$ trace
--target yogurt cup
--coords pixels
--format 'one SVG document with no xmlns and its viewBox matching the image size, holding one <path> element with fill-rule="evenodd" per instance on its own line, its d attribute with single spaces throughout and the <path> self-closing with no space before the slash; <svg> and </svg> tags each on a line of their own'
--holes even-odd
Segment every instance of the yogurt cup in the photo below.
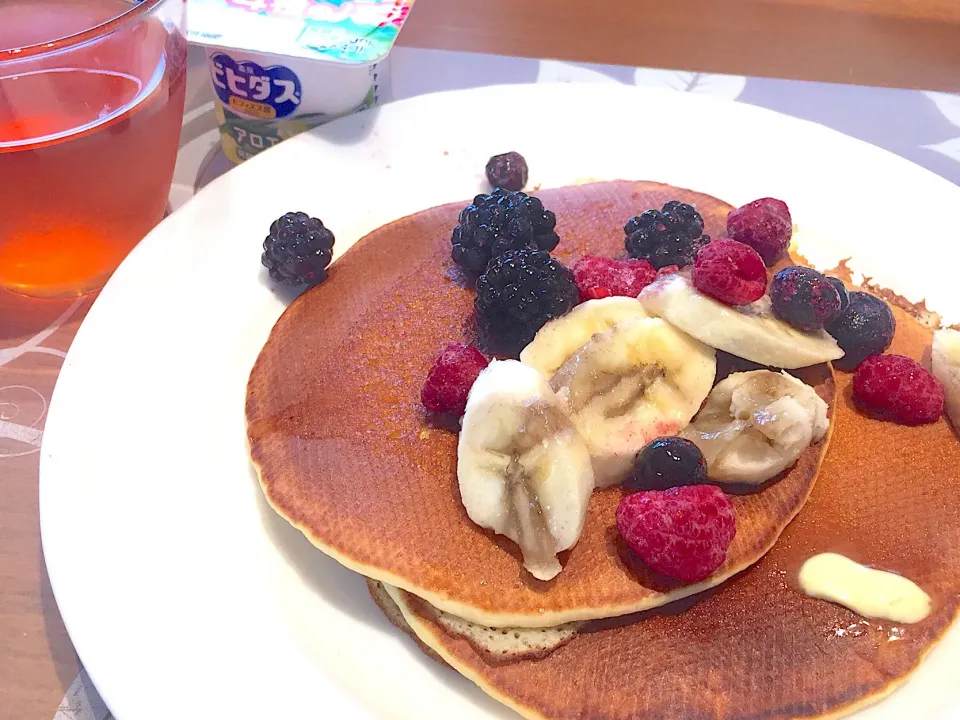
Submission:
<svg viewBox="0 0 960 720">
<path fill-rule="evenodd" d="M 205 47 L 224 153 L 236 164 L 292 136 L 332 120 L 373 107 L 380 101 L 386 60 L 414 0 L 188 0 L 188 41 Z"/>
</svg>

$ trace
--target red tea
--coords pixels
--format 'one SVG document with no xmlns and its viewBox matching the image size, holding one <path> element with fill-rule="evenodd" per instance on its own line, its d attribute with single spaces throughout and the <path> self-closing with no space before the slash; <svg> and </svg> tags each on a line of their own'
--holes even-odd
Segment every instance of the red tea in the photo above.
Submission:
<svg viewBox="0 0 960 720">
<path fill-rule="evenodd" d="M 0 62 L 0 286 L 32 295 L 75 294 L 101 285 L 127 254 L 163 217 L 176 158 L 185 94 L 186 45 L 179 28 L 147 14 L 90 43 L 24 62 Z M 0 49 L 44 42 L 85 30 L 131 9 L 131 3 L 118 0 L 36 0 L 15 4 L 0 1 Z"/>
</svg>

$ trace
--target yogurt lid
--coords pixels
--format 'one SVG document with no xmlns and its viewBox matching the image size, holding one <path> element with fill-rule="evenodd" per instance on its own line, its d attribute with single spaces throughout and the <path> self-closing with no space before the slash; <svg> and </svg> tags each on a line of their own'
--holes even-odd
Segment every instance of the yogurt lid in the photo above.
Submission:
<svg viewBox="0 0 960 720">
<path fill-rule="evenodd" d="M 415 0 L 188 0 L 188 41 L 201 45 L 283 56 L 292 56 L 351 65 L 368 65 L 378 61 L 388 54 Z"/>
</svg>

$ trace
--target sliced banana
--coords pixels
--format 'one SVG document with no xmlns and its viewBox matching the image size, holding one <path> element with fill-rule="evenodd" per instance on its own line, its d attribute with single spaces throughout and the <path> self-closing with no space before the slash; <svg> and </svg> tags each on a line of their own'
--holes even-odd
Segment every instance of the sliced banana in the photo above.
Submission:
<svg viewBox="0 0 960 720">
<path fill-rule="evenodd" d="M 644 289 L 638 298 L 650 314 L 661 317 L 707 345 L 760 364 L 774 367 L 793 369 L 838 359 L 845 354 L 836 342 L 826 331 L 808 332 L 799 331 L 776 318 L 772 313 L 770 299 L 766 296 L 749 305 L 737 307 L 727 306 L 697 291 L 689 278 L 679 274 L 664 276 Z"/>
<path fill-rule="evenodd" d="M 582 531 L 588 502 L 594 486 L 594 478 L 588 451 L 556 395 L 540 372 L 515 360 L 493 361 L 478 377 L 470 391 L 459 440 L 457 472 L 461 499 L 472 522 L 508 537 L 521 547 L 526 569 L 539 580 L 550 580 L 562 570 L 555 554 L 574 546 Z"/>
<path fill-rule="evenodd" d="M 607 331 L 621 321 L 631 318 L 641 318 L 650 316 L 636 298 L 624 297 L 610 297 L 583 302 L 568 313 L 550 321 L 539 330 L 534 339 L 520 354 L 521 362 L 536 368 L 547 377 L 552 377 L 561 365 L 596 334 Z"/>
<path fill-rule="evenodd" d="M 658 318 L 634 318 L 622 321 L 606 332 L 596 335 L 563 364 L 551 380 L 551 385 L 565 404 L 592 457 L 596 486 L 604 487 L 621 482 L 631 471 L 637 452 L 655 437 L 675 434 L 687 425 L 709 393 L 716 374 L 715 351 Z"/>
<path fill-rule="evenodd" d="M 817 395 L 814 389 L 788 374 L 764 370 L 732 374 L 716 385 L 692 424 L 679 434 L 699 446 L 707 462 L 709 478 L 714 481 L 761 484 L 791 466 L 808 446 L 821 440 L 829 427 L 826 402 Z"/>
<path fill-rule="evenodd" d="M 960 432 L 960 331 L 950 329 L 938 330 L 934 335 L 932 351 L 932 371 L 936 378 L 942 383 L 945 393 L 945 401 L 947 414 L 957 431 Z"/>
</svg>

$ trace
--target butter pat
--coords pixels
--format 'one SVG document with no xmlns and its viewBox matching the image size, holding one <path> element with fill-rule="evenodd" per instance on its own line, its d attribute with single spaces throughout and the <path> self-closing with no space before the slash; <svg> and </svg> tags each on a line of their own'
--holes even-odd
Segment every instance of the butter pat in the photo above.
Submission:
<svg viewBox="0 0 960 720">
<path fill-rule="evenodd" d="M 881 618 L 900 623 L 916 623 L 927 617 L 931 611 L 931 599 L 921 588 L 908 579 L 896 574 L 866 567 L 836 553 L 824 553 L 809 558 L 802 566 L 799 576 L 800 585 L 807 595 L 838 603 L 866 618 Z"/>
</svg>

